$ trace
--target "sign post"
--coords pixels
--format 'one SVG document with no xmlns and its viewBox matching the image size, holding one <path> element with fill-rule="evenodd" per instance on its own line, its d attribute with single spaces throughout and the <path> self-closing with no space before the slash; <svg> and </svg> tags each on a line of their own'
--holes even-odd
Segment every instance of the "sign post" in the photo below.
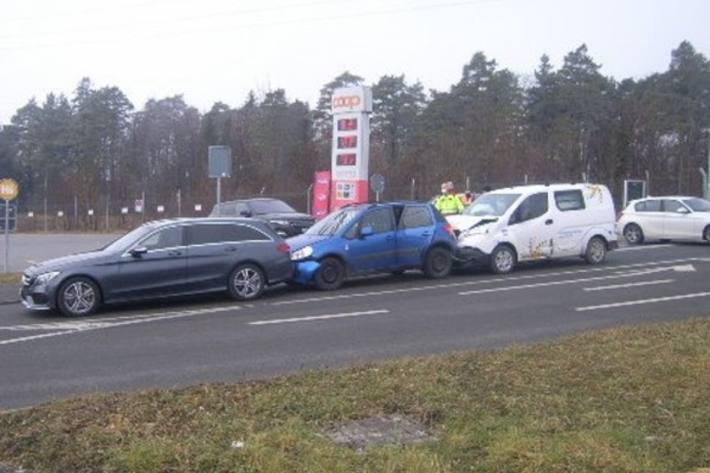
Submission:
<svg viewBox="0 0 710 473">
<path fill-rule="evenodd" d="M 644 180 L 624 180 L 624 188 L 622 208 L 624 210 L 630 201 L 639 199 L 647 197 L 647 182 Z"/>
<path fill-rule="evenodd" d="M 376 198 L 376 202 L 380 202 L 380 194 L 384 191 L 385 185 L 385 177 L 379 174 L 375 174 L 370 177 L 370 186 L 373 192 L 375 192 Z"/>
<path fill-rule="evenodd" d="M 19 192 L 19 187 L 16 181 L 12 179 L 2 179 L 0 182 L 0 199 L 5 200 L 4 230 L 5 234 L 5 246 L 3 270 L 6 274 L 8 271 L 9 249 L 9 224 L 10 202 L 16 198 Z"/>
<path fill-rule="evenodd" d="M 216 202 L 217 216 L 220 217 L 221 189 L 221 178 L 226 177 L 231 177 L 232 157 L 232 152 L 230 146 L 214 145 L 208 147 L 208 158 L 209 178 L 216 178 Z"/>
</svg>

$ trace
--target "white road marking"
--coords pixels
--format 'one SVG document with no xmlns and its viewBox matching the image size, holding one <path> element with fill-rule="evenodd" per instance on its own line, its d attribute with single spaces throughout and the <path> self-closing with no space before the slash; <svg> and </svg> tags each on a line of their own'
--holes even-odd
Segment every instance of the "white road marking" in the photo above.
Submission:
<svg viewBox="0 0 710 473">
<path fill-rule="evenodd" d="M 581 307 L 577 307 L 575 310 L 579 312 L 621 307 L 648 304 L 671 301 L 695 298 L 706 297 L 710 296 L 710 292 L 703 292 L 699 293 L 694 293 L 681 295 L 662 297 L 629 301 Z"/>
<path fill-rule="evenodd" d="M 67 335 L 94 330 L 110 328 L 182 318 L 199 315 L 210 314 L 241 309 L 241 306 L 222 306 L 210 308 L 152 314 L 147 314 L 119 317 L 113 319 L 107 318 L 84 321 L 77 321 L 37 324 L 29 324 L 1 327 L 0 330 L 13 331 L 60 330 L 56 332 L 29 336 L 0 341 L 0 345 L 6 345 L 63 335 Z"/>
<path fill-rule="evenodd" d="M 639 263 L 564 271 L 539 273 L 516 276 L 505 276 L 487 279 L 478 279 L 461 282 L 447 283 L 421 286 L 355 293 L 312 297 L 297 299 L 291 299 L 268 303 L 269 305 L 276 306 L 357 298 L 425 291 L 477 285 L 529 279 L 538 279 L 546 277 L 561 276 L 592 272 L 612 271 L 627 268 L 633 268 L 685 262 L 710 262 L 710 258 L 692 257 L 678 259 Z"/>
<path fill-rule="evenodd" d="M 462 296 L 489 293 L 544 287 L 566 285 L 595 281 L 633 277 L 647 274 L 647 272 L 617 272 L 610 275 L 584 278 L 553 281 L 542 282 L 538 283 L 508 286 L 459 292 L 458 294 Z M 652 272 L 675 271 L 678 266 L 670 266 L 668 267 L 654 268 Z M 687 271 L 686 267 L 682 267 L 681 271 Z"/>
<path fill-rule="evenodd" d="M 624 288 L 644 286 L 664 284 L 667 284 L 675 282 L 675 279 L 665 279 L 661 280 L 645 281 L 641 282 L 631 283 L 614 285 L 600 286 L 584 288 L 584 291 L 594 291 L 611 290 Z"/>
<path fill-rule="evenodd" d="M 654 244 L 652 245 L 634 246 L 619 248 L 613 251 L 615 252 L 632 251 L 642 250 L 653 249 L 668 247 L 672 247 L 677 246 L 672 244 Z"/>
<path fill-rule="evenodd" d="M 348 313 L 330 314 L 315 316 L 298 317 L 282 319 L 264 320 L 250 322 L 249 325 L 263 325 L 276 324 L 300 322 L 319 320 L 323 320 L 370 315 L 385 314 L 391 311 L 384 309 L 378 309 L 380 310 L 375 310 L 355 312 Z"/>
</svg>

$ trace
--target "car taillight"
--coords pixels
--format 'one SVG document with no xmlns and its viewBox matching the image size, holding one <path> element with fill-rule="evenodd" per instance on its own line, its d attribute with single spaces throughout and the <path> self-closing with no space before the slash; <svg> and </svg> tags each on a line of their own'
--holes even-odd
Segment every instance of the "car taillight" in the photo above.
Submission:
<svg viewBox="0 0 710 473">
<path fill-rule="evenodd" d="M 290 247 L 286 242 L 282 242 L 277 245 L 277 251 L 281 253 L 288 254 L 290 253 Z"/>
<path fill-rule="evenodd" d="M 456 236 L 453 227 L 450 223 L 448 223 L 444 225 L 444 230 L 448 233 L 453 237 L 456 238 Z"/>
</svg>

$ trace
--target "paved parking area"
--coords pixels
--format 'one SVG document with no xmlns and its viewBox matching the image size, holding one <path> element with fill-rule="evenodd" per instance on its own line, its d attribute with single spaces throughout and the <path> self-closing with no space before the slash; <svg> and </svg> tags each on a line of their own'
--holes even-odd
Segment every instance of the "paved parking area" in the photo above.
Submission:
<svg viewBox="0 0 710 473">
<path fill-rule="evenodd" d="M 619 325 L 674 320 L 707 315 L 710 290 L 706 284 L 710 273 L 710 247 L 703 245 L 664 244 L 627 248 L 611 253 L 605 266 L 588 266 L 577 260 L 529 265 L 507 276 L 495 276 L 481 270 L 434 282 L 413 271 L 399 277 L 379 277 L 352 281 L 342 290 L 328 293 L 279 287 L 268 292 L 263 299 L 250 304 L 234 302 L 225 297 L 209 297 L 166 303 L 110 308 L 85 319 L 67 319 L 49 313 L 28 313 L 18 305 L 0 306 L 0 408 L 25 406 L 81 393 L 179 386 L 207 382 L 228 382 L 316 368 L 342 366 L 362 361 L 531 342 L 586 330 Z"/>
</svg>

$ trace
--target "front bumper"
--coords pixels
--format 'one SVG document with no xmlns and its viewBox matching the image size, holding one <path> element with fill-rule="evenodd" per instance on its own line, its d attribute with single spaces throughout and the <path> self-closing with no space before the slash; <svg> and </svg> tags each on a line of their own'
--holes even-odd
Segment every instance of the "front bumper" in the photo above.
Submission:
<svg viewBox="0 0 710 473">
<path fill-rule="evenodd" d="M 479 265 L 488 265 L 490 262 L 490 255 L 485 253 L 477 248 L 466 246 L 459 246 L 454 253 L 453 258 L 456 264 L 460 266 Z"/>
<path fill-rule="evenodd" d="M 44 285 L 36 286 L 29 286 L 25 285 L 20 290 L 20 297 L 23 305 L 30 310 L 50 310 L 54 308 L 52 302 L 54 299 L 54 290 L 48 286 Z"/>
<path fill-rule="evenodd" d="M 293 281 L 297 283 L 305 286 L 311 283 L 317 271 L 320 267 L 320 263 L 316 261 L 310 260 L 305 260 L 303 261 L 298 261 L 294 262 L 294 266 Z"/>
</svg>

